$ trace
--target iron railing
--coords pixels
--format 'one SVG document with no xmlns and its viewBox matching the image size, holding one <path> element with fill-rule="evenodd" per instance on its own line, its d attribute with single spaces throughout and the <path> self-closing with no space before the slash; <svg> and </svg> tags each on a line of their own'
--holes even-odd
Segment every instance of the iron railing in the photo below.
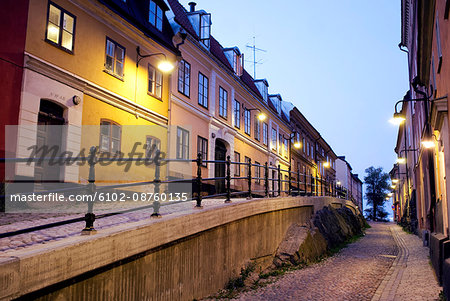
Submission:
<svg viewBox="0 0 450 301">
<path fill-rule="evenodd" d="M 191 184 L 193 193 L 190 197 L 182 201 L 173 201 L 162 204 L 159 200 L 153 199 L 153 204 L 124 210 L 95 215 L 94 210 L 94 202 L 88 202 L 87 212 L 84 217 L 76 218 L 0 234 L 0 238 L 7 237 L 81 221 L 85 220 L 84 232 L 94 231 L 94 223 L 96 219 L 112 216 L 139 210 L 154 208 L 151 217 L 160 217 L 160 206 L 190 201 L 196 201 L 195 208 L 202 208 L 202 199 L 223 197 L 225 203 L 231 203 L 233 197 L 245 196 L 249 199 L 254 198 L 266 198 L 286 196 L 330 196 L 347 199 L 351 196 L 346 189 L 339 186 L 335 183 L 316 176 L 300 173 L 300 170 L 292 171 L 291 167 L 283 170 L 280 165 L 276 166 L 269 165 L 266 161 L 264 165 L 254 163 L 250 160 L 246 162 L 232 162 L 229 155 L 225 160 L 203 160 L 200 152 L 196 159 L 160 159 L 155 161 L 154 179 L 149 181 L 135 182 L 101 186 L 96 185 L 95 169 L 99 162 L 110 162 L 119 161 L 131 162 L 141 160 L 143 158 L 103 158 L 97 156 L 97 148 L 92 146 L 88 157 L 77 157 L 75 161 L 87 162 L 89 167 L 88 184 L 52 190 L 27 192 L 22 194 L 30 194 L 67 193 L 73 191 L 83 192 L 92 195 L 99 191 L 118 189 L 148 185 L 153 185 L 155 194 L 160 193 L 160 188 L 163 184 L 186 183 Z M 196 176 L 190 179 L 161 179 L 161 164 L 171 162 L 184 162 L 196 165 Z M 202 177 L 202 170 L 216 164 L 223 164 L 225 169 L 225 176 L 205 178 Z M 41 162 L 60 159 L 58 158 L 0 158 L 0 163 Z M 223 189 L 217 190 L 210 194 L 203 187 L 212 181 L 216 184 L 222 180 Z M 231 166 L 240 169 L 243 165 L 246 170 L 246 176 L 239 176 L 240 172 L 231 177 Z M 10 195 L 0 195 L 0 199 L 3 203 Z M 265 171 L 262 177 L 260 171 Z M 14 183 L 14 181 L 8 181 L 5 183 Z M 272 170 L 272 177 L 269 175 Z"/>
</svg>

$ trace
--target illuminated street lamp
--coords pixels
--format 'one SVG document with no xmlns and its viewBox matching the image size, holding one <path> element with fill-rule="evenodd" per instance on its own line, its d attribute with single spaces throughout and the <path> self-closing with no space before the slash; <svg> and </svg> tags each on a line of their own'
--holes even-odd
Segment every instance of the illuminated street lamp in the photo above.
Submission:
<svg viewBox="0 0 450 301">
<path fill-rule="evenodd" d="M 394 185 L 391 185 L 391 188 L 394 189 L 396 188 L 396 185 L 392 184 Z"/>
<path fill-rule="evenodd" d="M 405 164 L 406 162 L 406 158 L 402 157 L 398 157 L 396 161 L 397 163 L 401 164 Z"/>
<path fill-rule="evenodd" d="M 329 168 L 330 167 L 330 163 L 327 161 L 326 160 L 323 164 L 323 165 L 325 168 Z"/>
<path fill-rule="evenodd" d="M 406 119 L 404 115 L 400 113 L 395 112 L 393 116 L 394 117 L 389 120 L 392 124 L 397 125 L 399 125 L 403 123 Z"/>
<path fill-rule="evenodd" d="M 400 180 L 395 178 L 391 180 L 392 183 L 397 184 L 399 181 Z"/>
<path fill-rule="evenodd" d="M 164 53 L 155 53 L 146 55 L 142 55 L 140 51 L 140 47 L 138 46 L 136 50 L 137 50 L 137 54 L 136 67 L 140 66 L 139 65 L 139 63 L 142 59 L 153 56 L 160 55 L 164 56 L 164 60 L 158 63 L 157 67 L 160 71 L 165 72 L 165 73 L 170 72 L 174 69 L 174 65 L 169 61 Z"/>
</svg>

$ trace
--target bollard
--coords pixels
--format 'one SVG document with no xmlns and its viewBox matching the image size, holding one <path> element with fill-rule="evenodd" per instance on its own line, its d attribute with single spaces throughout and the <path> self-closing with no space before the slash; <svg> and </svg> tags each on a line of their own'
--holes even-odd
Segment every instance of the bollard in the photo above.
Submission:
<svg viewBox="0 0 450 301">
<path fill-rule="evenodd" d="M 155 155 L 155 161 L 154 159 L 155 165 L 155 173 L 154 184 L 153 205 L 153 212 L 151 215 L 152 218 L 158 218 L 162 217 L 160 213 L 159 214 L 159 210 L 161 206 L 159 200 L 160 187 L 161 183 L 160 176 L 160 151 L 158 150 Z M 155 199 L 155 195 L 158 195 L 157 199 Z"/>
<path fill-rule="evenodd" d="M 251 163 L 251 159 L 249 159 L 248 166 L 248 195 L 247 199 L 252 199 L 251 181 L 252 180 L 251 175 L 251 169 L 252 165 Z"/>
<path fill-rule="evenodd" d="M 201 204 L 202 200 L 202 176 L 201 172 L 202 158 L 202 154 L 200 153 L 198 153 L 196 162 L 197 164 L 197 176 L 196 180 L 197 186 L 197 193 L 196 204 L 195 208 L 200 209 L 204 208 L 203 207 Z"/>
<path fill-rule="evenodd" d="M 282 196 L 281 195 L 281 168 L 279 164 L 278 166 L 278 197 Z"/>
<path fill-rule="evenodd" d="M 227 156 L 226 167 L 226 198 L 225 203 L 230 203 L 231 201 L 231 169 L 230 171 L 231 164 L 231 160 L 229 155 Z"/>
<path fill-rule="evenodd" d="M 265 193 L 265 197 L 269 197 L 269 173 L 268 164 L 269 163 L 265 162 L 265 168 L 264 183 Z"/>
<path fill-rule="evenodd" d="M 88 183 L 86 187 L 86 193 L 94 197 L 96 189 L 95 180 L 95 166 L 97 162 L 96 154 L 97 150 L 96 146 L 91 146 L 88 159 L 89 169 Z M 82 231 L 82 234 L 85 235 L 95 234 L 96 232 L 94 227 L 95 215 L 93 212 L 93 208 L 95 199 L 93 198 L 88 203 L 88 210 L 85 216 L 85 227 Z"/>
</svg>

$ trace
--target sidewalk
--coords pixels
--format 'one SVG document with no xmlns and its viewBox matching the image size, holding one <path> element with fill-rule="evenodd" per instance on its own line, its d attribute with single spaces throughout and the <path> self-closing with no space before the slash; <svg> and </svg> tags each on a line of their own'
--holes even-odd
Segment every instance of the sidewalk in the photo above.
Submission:
<svg viewBox="0 0 450 301">
<path fill-rule="evenodd" d="M 398 247 L 399 252 L 388 273 L 381 284 L 378 288 L 372 300 L 374 301 L 397 300 L 438 300 L 439 292 L 443 289 L 438 284 L 435 274 L 431 267 L 429 259 L 429 248 L 423 247 L 422 242 L 418 236 L 405 233 L 399 226 L 395 225 L 390 228 L 393 237 Z"/>
<path fill-rule="evenodd" d="M 405 233 L 400 227 L 392 223 L 371 223 L 372 228 L 368 229 L 365 237 L 343 249 L 336 255 L 326 260 L 303 269 L 293 271 L 285 274 L 269 285 L 254 290 L 241 293 L 236 299 L 244 300 L 359 300 L 439 300 L 439 294 L 441 290 L 429 263 L 428 256 L 429 249 L 422 246 L 422 241 L 416 236 Z"/>
</svg>

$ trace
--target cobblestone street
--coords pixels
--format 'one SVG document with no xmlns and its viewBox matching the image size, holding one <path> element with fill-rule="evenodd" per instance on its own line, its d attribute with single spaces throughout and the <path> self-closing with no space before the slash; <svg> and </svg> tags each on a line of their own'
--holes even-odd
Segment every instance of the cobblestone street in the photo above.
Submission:
<svg viewBox="0 0 450 301">
<path fill-rule="evenodd" d="M 303 269 L 287 273 L 274 282 L 265 287 L 243 293 L 236 299 L 240 300 L 438 300 L 441 289 L 431 268 L 428 257 L 428 248 L 422 246 L 422 242 L 417 236 L 407 234 L 397 225 L 390 223 L 371 223 L 372 228 L 368 229 L 365 237 L 343 249 L 336 255 L 322 262 Z"/>
</svg>

